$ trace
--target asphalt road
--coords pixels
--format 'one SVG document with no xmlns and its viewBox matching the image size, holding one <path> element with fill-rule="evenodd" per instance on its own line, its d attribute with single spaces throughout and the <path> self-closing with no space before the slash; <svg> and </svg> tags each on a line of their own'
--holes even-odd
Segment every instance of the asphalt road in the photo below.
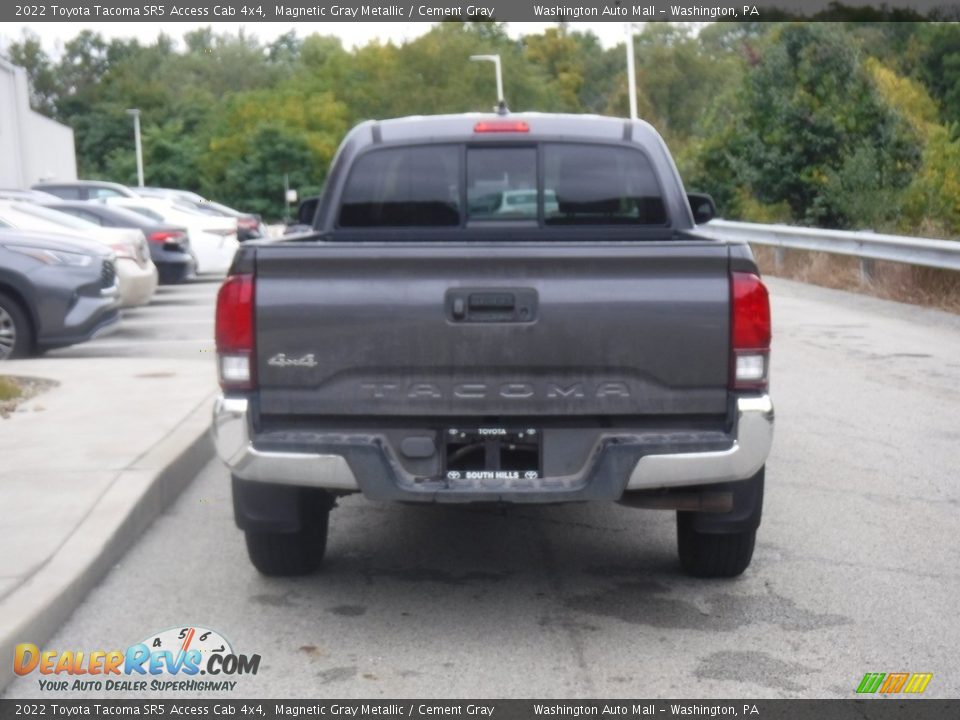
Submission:
<svg viewBox="0 0 960 720">
<path fill-rule="evenodd" d="M 958 473 L 960 457 L 960 317 L 771 279 L 774 302 L 773 392 L 777 410 L 776 440 L 768 465 L 765 515 L 753 564 L 739 580 L 690 580 L 677 569 L 673 515 L 606 505 L 493 509 L 379 505 L 352 496 L 334 510 L 326 566 L 316 577 L 291 580 L 262 579 L 247 562 L 241 534 L 233 527 L 227 473 L 213 462 L 138 542 L 45 647 L 63 649 L 121 649 L 163 628 L 196 625 L 218 629 L 242 653 L 262 655 L 259 674 L 240 678 L 234 697 L 732 697 L 851 697 L 865 672 L 933 672 L 926 696 L 960 696 Z M 11 684 L 5 697 L 40 697 L 36 676 Z"/>
</svg>

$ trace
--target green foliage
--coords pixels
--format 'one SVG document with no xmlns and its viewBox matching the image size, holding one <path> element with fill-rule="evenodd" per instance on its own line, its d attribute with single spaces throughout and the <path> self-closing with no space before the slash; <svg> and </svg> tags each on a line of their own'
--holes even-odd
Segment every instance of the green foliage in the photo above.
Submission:
<svg viewBox="0 0 960 720">
<path fill-rule="evenodd" d="M 696 130 L 701 116 L 711 99 L 740 78 L 740 62 L 728 53 L 708 53 L 701 42 L 686 27 L 664 23 L 649 23 L 635 41 L 635 55 L 637 63 L 638 101 L 642 116 L 652 123 L 664 136 L 670 144 L 684 141 Z"/>
<path fill-rule="evenodd" d="M 932 95 L 941 103 L 944 121 L 948 124 L 960 121 L 960 26 L 956 23 L 935 23 L 927 29 L 928 36 L 922 56 L 922 65 L 921 76 L 929 88 Z"/>
<path fill-rule="evenodd" d="M 618 73 L 623 74 L 623 64 L 621 59 L 603 50 L 596 36 L 589 32 L 572 32 L 568 25 L 563 23 L 554 28 L 548 28 L 543 34 L 526 36 L 523 41 L 524 61 L 543 70 L 548 88 L 548 93 L 555 96 L 554 105 L 560 110 L 567 112 L 603 112 L 608 104 L 607 99 L 614 87 Z"/>
<path fill-rule="evenodd" d="M 72 116 L 70 122 L 75 132 L 75 146 L 82 177 L 93 179 L 102 179 L 113 180 L 106 160 L 113 155 L 129 154 L 130 162 L 136 164 L 133 152 L 134 132 L 131 117 L 124 112 L 127 106 L 109 102 L 105 102 Z M 134 171 L 133 180 L 136 176 Z"/>
<path fill-rule="evenodd" d="M 198 170 L 202 168 L 202 190 L 207 196 L 231 198 L 237 205 L 273 218 L 280 217 L 284 210 L 283 192 L 285 175 L 289 175 L 290 187 L 297 188 L 305 195 L 322 184 L 329 164 L 341 138 L 349 128 L 346 107 L 329 92 L 311 93 L 289 84 L 275 91 L 260 90 L 234 95 L 227 102 L 220 119 L 214 125 L 209 143 L 198 163 Z"/>
<path fill-rule="evenodd" d="M 737 212 L 736 196 L 743 189 L 763 204 L 787 203 L 794 221 L 833 227 L 888 224 L 898 214 L 897 199 L 919 163 L 920 143 L 907 124 L 885 104 L 873 85 L 859 49 L 841 29 L 823 24 L 790 24 L 779 27 L 763 40 L 737 93 L 724 99 L 733 106 L 713 109 L 714 130 L 704 145 L 700 179 Z"/>
<path fill-rule="evenodd" d="M 39 37 L 31 32 L 25 32 L 23 38 L 20 42 L 12 44 L 8 52 L 9 58 L 13 63 L 26 69 L 30 85 L 30 101 L 35 110 L 52 117 L 56 111 L 56 102 L 59 90 L 59 86 L 56 73 L 52 62 L 42 47 Z"/>
<path fill-rule="evenodd" d="M 544 34 L 530 37 L 525 43 L 525 56 L 527 61 L 542 68 L 556 88 L 559 103 L 565 111 L 574 112 L 580 108 L 580 96 L 585 80 L 584 58 L 581 52 L 581 46 L 577 38 L 568 33 L 566 26 L 547 29 Z"/>
<path fill-rule="evenodd" d="M 907 191 L 905 199 L 905 214 L 901 229 L 906 232 L 917 232 L 939 236 L 960 236 L 960 138 L 954 125 L 954 138 L 944 126 L 933 127 L 925 152 L 923 164 Z"/>
<path fill-rule="evenodd" d="M 939 235 L 960 233 L 960 140 L 955 125 L 951 127 L 941 123 L 937 104 L 923 84 L 916 80 L 901 76 L 872 58 L 868 66 L 878 90 L 893 109 L 908 121 L 918 135 L 924 139 L 922 163 L 904 194 L 903 201 L 904 212 L 899 223 L 899 230 Z"/>
<path fill-rule="evenodd" d="M 299 187 L 305 196 L 316 191 L 317 166 L 315 157 L 303 136 L 277 122 L 263 121 L 255 126 L 249 136 L 249 141 L 243 154 L 224 168 L 222 176 L 217 177 L 216 187 L 210 187 L 208 194 L 215 190 L 226 196 L 234 198 L 237 205 L 269 217 L 278 217 L 282 214 L 284 178 L 288 174 L 291 187 Z"/>
</svg>

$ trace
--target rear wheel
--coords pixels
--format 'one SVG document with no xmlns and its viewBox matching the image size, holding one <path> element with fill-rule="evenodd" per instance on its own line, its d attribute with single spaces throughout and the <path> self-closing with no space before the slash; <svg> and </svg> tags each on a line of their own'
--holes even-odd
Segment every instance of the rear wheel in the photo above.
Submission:
<svg viewBox="0 0 960 720">
<path fill-rule="evenodd" d="M 756 538 L 756 532 L 761 520 L 765 469 L 761 468 L 754 476 L 746 480 L 710 486 L 716 492 L 728 492 L 732 494 L 733 508 L 727 513 L 677 512 L 677 531 L 679 558 L 683 570 L 690 575 L 702 578 L 727 578 L 739 576 L 749 565 L 752 559 Z"/>
<path fill-rule="evenodd" d="M 0 360 L 24 357 L 30 354 L 33 344 L 32 330 L 28 319 L 19 303 L 11 297 L 0 292 Z"/>
<path fill-rule="evenodd" d="M 262 574 L 268 576 L 296 576 L 309 574 L 317 570 L 321 565 L 325 551 L 329 524 L 329 507 L 316 511 L 314 515 L 304 521 L 300 529 L 291 533 L 250 531 L 245 532 L 248 555 L 255 568 Z"/>
</svg>

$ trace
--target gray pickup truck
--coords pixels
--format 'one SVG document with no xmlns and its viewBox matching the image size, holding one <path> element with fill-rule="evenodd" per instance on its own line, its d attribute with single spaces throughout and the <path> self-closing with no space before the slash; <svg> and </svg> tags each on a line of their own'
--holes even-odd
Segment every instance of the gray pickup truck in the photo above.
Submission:
<svg viewBox="0 0 960 720">
<path fill-rule="evenodd" d="M 676 511 L 680 562 L 685 571 L 699 577 L 735 577 L 750 564 L 761 513 L 765 463 L 772 440 L 774 410 L 767 392 L 770 338 L 769 300 L 748 244 L 709 239 L 695 230 L 716 212 L 708 195 L 687 195 L 664 141 L 647 123 L 603 117 L 524 113 L 418 117 L 361 123 L 346 136 L 334 160 L 309 233 L 274 242 L 247 242 L 239 251 L 216 303 L 216 338 L 222 395 L 216 404 L 213 431 L 218 453 L 231 470 L 235 515 L 255 568 L 267 575 L 303 574 L 317 569 L 325 551 L 329 513 L 339 495 L 362 492 L 369 500 L 438 503 L 545 503 L 601 501 Z"/>
</svg>

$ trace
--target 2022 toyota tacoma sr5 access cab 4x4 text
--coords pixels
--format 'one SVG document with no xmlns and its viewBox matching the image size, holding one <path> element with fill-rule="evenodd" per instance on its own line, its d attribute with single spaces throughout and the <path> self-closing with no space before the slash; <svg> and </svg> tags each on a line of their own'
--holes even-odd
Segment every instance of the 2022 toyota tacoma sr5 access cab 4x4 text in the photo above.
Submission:
<svg viewBox="0 0 960 720">
<path fill-rule="evenodd" d="M 761 514 L 765 465 L 773 434 L 773 408 L 767 392 L 770 329 L 769 298 L 747 244 L 708 239 L 695 230 L 715 212 L 708 196 L 686 194 L 665 143 L 647 123 L 603 117 L 535 114 L 418 117 L 363 123 L 347 134 L 332 164 L 310 233 L 279 242 L 247 242 L 239 251 L 217 301 L 216 338 L 222 396 L 216 404 L 213 430 L 218 453 L 231 470 L 235 513 L 254 566 L 267 575 L 300 574 L 317 568 L 325 549 L 329 512 L 337 495 L 361 492 L 370 500 L 440 503 L 552 503 L 602 500 L 677 511 L 679 556 L 684 569 L 695 576 L 735 576 L 750 563 Z"/>
</svg>

